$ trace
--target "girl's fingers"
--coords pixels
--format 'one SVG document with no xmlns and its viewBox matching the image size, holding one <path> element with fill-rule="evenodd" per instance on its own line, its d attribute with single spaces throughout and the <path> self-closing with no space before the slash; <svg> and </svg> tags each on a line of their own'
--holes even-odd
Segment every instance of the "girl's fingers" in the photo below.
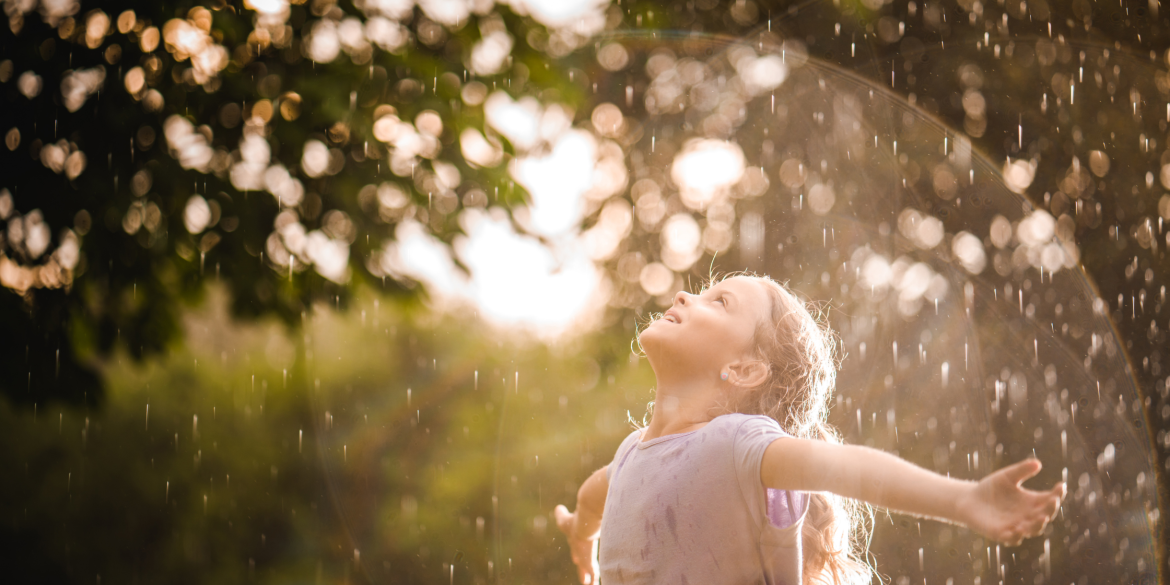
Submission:
<svg viewBox="0 0 1170 585">
<path fill-rule="evenodd" d="M 1030 458 L 1019 462 L 1003 469 L 1002 471 L 1005 475 L 1013 484 L 1018 486 L 1028 479 L 1036 475 L 1041 469 L 1042 465 L 1039 460 Z"/>
<path fill-rule="evenodd" d="M 571 521 L 572 515 L 564 505 L 557 505 L 554 510 L 554 514 L 555 520 L 558 526 L 562 531 L 567 533 L 566 530 L 568 523 Z"/>
<path fill-rule="evenodd" d="M 1067 492 L 1067 487 L 1063 482 L 1059 482 L 1049 491 L 1053 496 L 1048 508 L 1049 512 L 1049 519 L 1053 518 L 1058 512 L 1062 502 Z"/>
<path fill-rule="evenodd" d="M 592 559 L 587 559 L 579 567 L 579 574 L 581 582 L 585 585 L 591 585 L 596 582 L 596 573 L 597 569 L 596 564 L 592 562 Z"/>
<path fill-rule="evenodd" d="M 563 505 L 557 505 L 554 509 L 554 515 L 558 528 L 569 538 L 570 552 L 573 561 L 577 568 L 579 582 L 585 585 L 592 585 L 596 580 L 591 551 L 580 550 L 577 545 L 579 541 L 575 541 L 573 535 L 573 528 L 574 514 Z"/>
</svg>

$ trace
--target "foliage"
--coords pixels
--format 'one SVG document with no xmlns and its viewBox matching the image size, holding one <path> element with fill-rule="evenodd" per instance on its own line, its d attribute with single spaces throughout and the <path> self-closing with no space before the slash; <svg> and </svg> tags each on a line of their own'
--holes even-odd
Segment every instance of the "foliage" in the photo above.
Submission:
<svg viewBox="0 0 1170 585">
<path fill-rule="evenodd" d="M 234 4 L 115 2 L 72 14 L 20 17 L 3 35 L 4 126 L 8 141 L 2 156 L 5 220 L 23 219 L 24 232 L 38 227 L 57 247 L 24 242 L 9 225 L 5 285 L 16 292 L 0 295 L 6 329 L 17 334 L 4 336 L 1 388 L 13 400 L 27 404 L 48 399 L 97 401 L 101 389 L 87 358 L 107 355 L 120 343 L 136 359 L 160 350 L 176 336 L 179 307 L 201 296 L 205 282 L 212 277 L 230 286 L 234 315 L 245 317 L 273 314 L 294 325 L 314 300 L 346 301 L 352 284 L 374 282 L 391 293 L 414 294 L 383 274 L 371 275 L 364 262 L 392 231 L 374 200 L 358 198 L 360 187 L 389 181 L 401 185 L 434 234 L 449 240 L 456 228 L 452 217 L 427 205 L 424 178 L 434 182 L 429 158 L 407 155 L 405 178 L 390 173 L 387 147 L 372 134 L 373 116 L 393 112 L 408 124 L 422 111 L 438 111 L 443 121 L 437 150 L 471 179 L 460 186 L 463 193 L 504 179 L 498 169 L 475 170 L 462 160 L 456 140 L 459 128 L 482 124 L 482 112 L 461 105 L 460 88 L 467 77 L 463 59 L 479 36 L 476 26 L 437 24 L 415 8 L 403 20 L 427 32 L 400 30 L 402 47 L 388 51 L 366 45 L 352 55 L 319 64 L 303 55 L 312 22 L 336 22 L 361 11 L 327 2 L 288 5 L 277 17 Z M 302 235 L 315 227 L 343 250 L 326 278 L 305 252 L 272 259 L 273 222 L 282 209 L 293 209 Z M 101 71 L 105 78 L 72 104 L 56 89 L 77 71 Z M 328 147 L 328 168 L 311 173 L 302 170 L 303 145 L 312 139 Z M 244 135 L 261 136 L 260 159 L 248 180 L 241 153 Z M 562 87 L 566 97 L 577 92 L 553 70 L 538 75 L 542 87 Z M 174 44 L 167 27 L 184 28 L 204 54 Z M 275 186 L 263 174 L 274 167 L 293 174 Z M 540 62 L 529 47 L 517 47 L 516 62 Z M 540 26 L 503 13 L 518 30 Z M 34 76 L 28 98 L 20 88 L 25 71 Z M 80 253 L 62 256 L 53 248 L 66 248 L 80 241 Z M 107 26 L 94 37 L 91 24 L 104 18 Z M 502 75 L 481 77 L 487 84 L 504 84 Z M 508 188 L 499 203 L 520 195 Z M 199 221 L 190 224 L 192 200 Z"/>
<path fill-rule="evenodd" d="M 6 405 L 0 415 L 6 437 L 21 437 L 0 453 L 0 463 L 14 472 L 1 488 L 6 561 L 13 579 L 42 582 L 115 581 L 218 582 L 327 580 L 446 582 L 453 563 L 458 582 L 487 582 L 490 573 L 517 582 L 569 577 L 554 526 L 541 522 L 556 502 L 573 502 L 579 478 L 606 460 L 629 428 L 620 424 L 624 408 L 640 413 L 649 394 L 619 389 L 650 388 L 649 369 L 630 359 L 626 335 L 605 335 L 588 340 L 591 360 L 576 360 L 575 346 L 552 348 L 515 339 L 504 341 L 452 318 L 429 323 L 402 306 L 380 302 L 367 291 L 355 296 L 355 310 L 343 319 L 322 305 L 309 313 L 302 335 L 290 340 L 272 318 L 249 326 L 231 323 L 223 289 L 217 287 L 202 308 L 186 318 L 191 344 L 141 366 L 120 351 L 103 372 L 112 388 L 101 411 L 62 408 L 25 410 Z"/>
</svg>

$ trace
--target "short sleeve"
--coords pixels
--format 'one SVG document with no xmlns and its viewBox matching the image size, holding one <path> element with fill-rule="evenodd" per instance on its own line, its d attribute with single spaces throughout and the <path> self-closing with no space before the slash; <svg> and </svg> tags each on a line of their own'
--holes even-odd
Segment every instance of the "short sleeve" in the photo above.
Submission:
<svg viewBox="0 0 1170 585">
<path fill-rule="evenodd" d="M 760 477 L 760 471 L 764 454 L 769 445 L 777 439 L 790 437 L 775 420 L 766 415 L 745 416 L 736 429 L 733 450 L 737 474 L 741 490 L 753 517 L 762 520 L 767 514 L 767 509 L 765 488 Z"/>
<path fill-rule="evenodd" d="M 607 482 L 611 482 L 625 460 L 636 445 L 636 442 L 641 435 L 641 429 L 635 429 L 625 438 L 619 446 L 611 463 L 606 466 L 606 478 Z"/>
</svg>

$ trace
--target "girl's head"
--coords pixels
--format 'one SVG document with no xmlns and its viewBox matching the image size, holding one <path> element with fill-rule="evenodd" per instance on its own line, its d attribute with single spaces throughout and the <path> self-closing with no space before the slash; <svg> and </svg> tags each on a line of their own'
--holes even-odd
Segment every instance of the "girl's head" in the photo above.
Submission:
<svg viewBox="0 0 1170 585">
<path fill-rule="evenodd" d="M 757 358 L 754 343 L 762 324 L 770 320 L 772 300 L 763 279 L 748 277 L 725 278 L 695 295 L 682 291 L 676 294 L 671 308 L 642 331 L 638 340 L 660 380 L 660 385 L 667 385 L 677 380 L 710 382 L 712 388 L 719 382 L 728 387 L 758 385 L 766 375 L 765 363 Z M 686 386 L 703 388 L 707 385 L 690 383 Z"/>
<path fill-rule="evenodd" d="M 708 381 L 712 390 L 718 392 L 715 415 L 726 411 L 765 414 L 775 419 L 796 436 L 804 436 L 812 422 L 823 420 L 827 400 L 832 391 L 836 365 L 832 335 L 816 321 L 802 302 L 782 285 L 765 276 L 736 274 L 714 282 L 697 295 L 679 291 L 671 308 L 642 331 L 638 340 L 662 384 L 678 379 Z"/>
<path fill-rule="evenodd" d="M 835 430 L 825 422 L 838 366 L 833 334 L 813 316 L 814 312 L 783 285 L 766 276 L 736 274 L 714 282 L 697 295 L 678 292 L 671 309 L 640 332 L 639 341 L 661 384 L 676 376 L 710 380 L 710 391 L 716 394 L 711 416 L 733 412 L 766 415 L 778 421 L 786 431 L 798 437 L 840 442 Z M 806 580 L 813 583 L 869 583 L 871 570 L 861 558 L 868 539 L 862 505 L 833 495 L 814 494 L 802 529 Z"/>
</svg>

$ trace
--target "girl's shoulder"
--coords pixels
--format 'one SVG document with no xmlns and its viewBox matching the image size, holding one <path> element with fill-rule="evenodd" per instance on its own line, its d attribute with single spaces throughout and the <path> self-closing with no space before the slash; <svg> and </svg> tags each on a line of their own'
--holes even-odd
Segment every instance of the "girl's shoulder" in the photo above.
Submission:
<svg viewBox="0 0 1170 585">
<path fill-rule="evenodd" d="M 765 415 L 738 413 L 729 413 L 718 416 L 706 425 L 710 427 L 730 429 L 734 432 L 740 429 L 748 428 L 755 429 L 765 429 L 775 431 L 779 431 L 785 434 L 788 434 L 775 419 Z"/>
<path fill-rule="evenodd" d="M 718 416 L 708 424 L 719 424 L 735 426 L 739 426 L 745 424 L 759 424 L 780 426 L 776 420 L 766 415 L 739 413 L 727 413 Z"/>
</svg>

